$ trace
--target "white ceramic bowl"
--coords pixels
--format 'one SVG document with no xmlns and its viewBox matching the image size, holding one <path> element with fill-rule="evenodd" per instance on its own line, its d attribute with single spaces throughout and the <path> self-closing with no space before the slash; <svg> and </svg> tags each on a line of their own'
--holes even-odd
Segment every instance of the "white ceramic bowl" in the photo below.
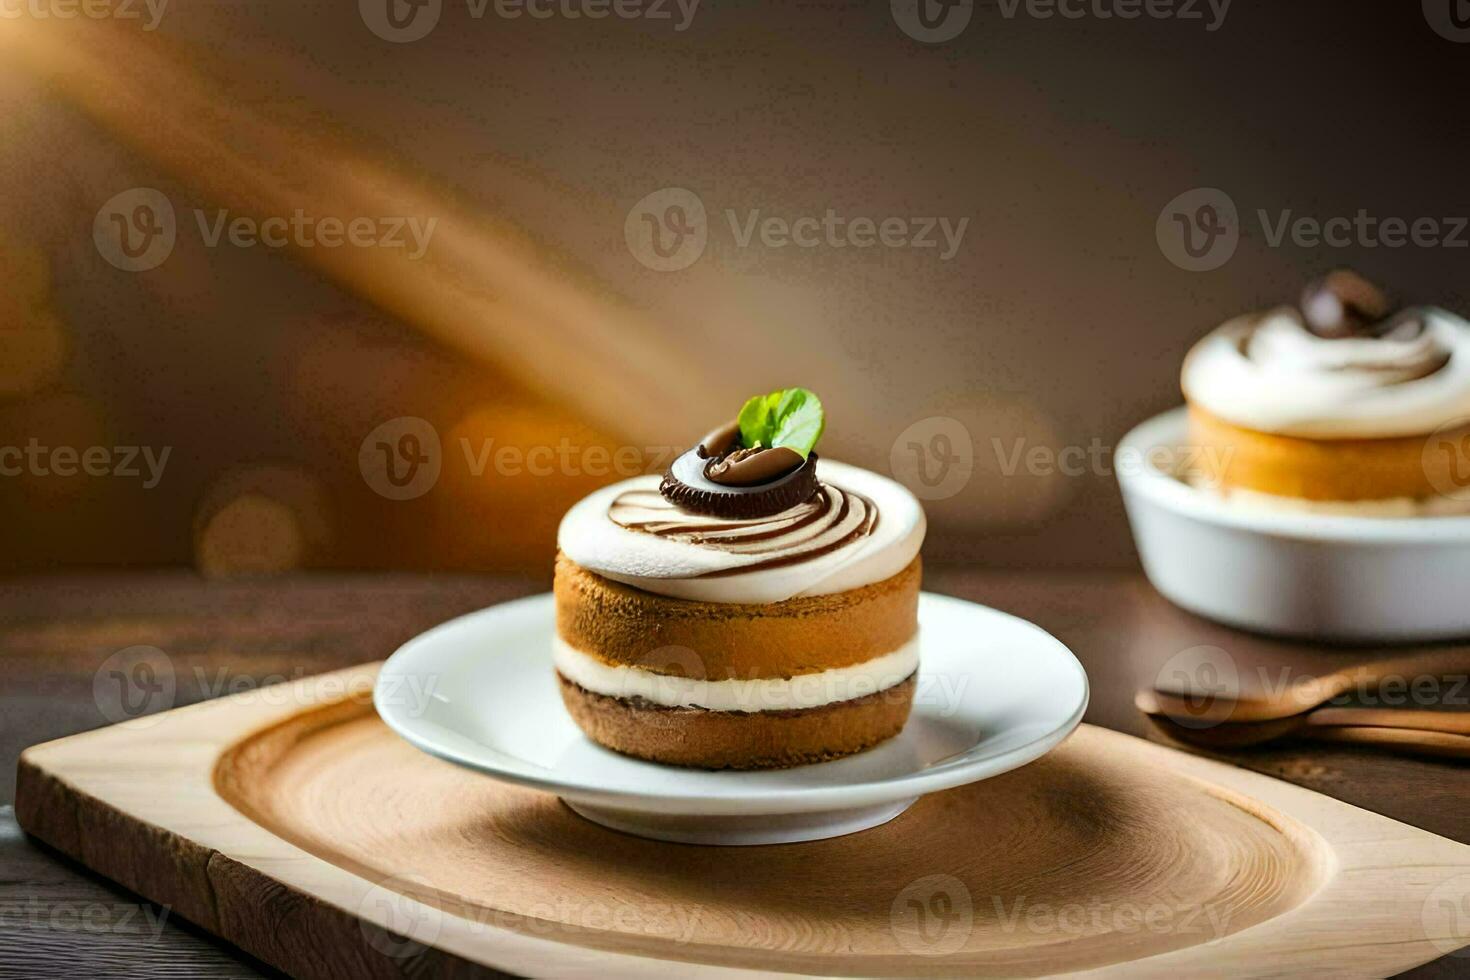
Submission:
<svg viewBox="0 0 1470 980">
<path fill-rule="evenodd" d="M 1154 586 L 1176 605 L 1212 619 L 1247 629 L 1313 639 L 1353 642 L 1429 641 L 1470 636 L 1470 516 L 1389 518 L 1278 512 L 1237 505 L 1182 482 L 1149 459 L 1179 458 L 1178 450 L 1186 444 L 1187 410 L 1181 407 L 1143 423 L 1122 439 L 1115 457 L 1117 475 L 1145 572 Z"/>
</svg>

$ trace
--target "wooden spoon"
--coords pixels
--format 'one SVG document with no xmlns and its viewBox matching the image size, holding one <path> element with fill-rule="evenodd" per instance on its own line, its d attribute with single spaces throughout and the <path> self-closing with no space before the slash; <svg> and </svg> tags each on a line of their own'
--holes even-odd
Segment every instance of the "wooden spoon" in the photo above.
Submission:
<svg viewBox="0 0 1470 980">
<path fill-rule="evenodd" d="M 1209 749 L 1242 749 L 1290 738 L 1308 739 L 1315 742 L 1348 742 L 1357 745 L 1374 745 L 1418 755 L 1433 755 L 1444 758 L 1470 758 L 1470 736 L 1456 730 L 1436 730 L 1369 724 L 1325 724 L 1313 720 L 1314 712 L 1295 717 L 1243 723 L 1232 721 L 1208 727 L 1192 727 L 1179 723 L 1165 714 L 1150 714 L 1150 720 L 1165 734 L 1176 741 Z M 1463 721 L 1457 721 L 1454 727 L 1464 727 Z"/>
<path fill-rule="evenodd" d="M 1194 713 L 1179 715 L 1169 710 L 1172 706 L 1168 699 L 1159 697 L 1156 691 L 1145 689 L 1135 694 L 1135 706 L 1150 717 L 1166 717 L 1181 727 L 1202 731 L 1224 729 L 1245 732 L 1252 731 L 1262 733 L 1244 745 L 1268 740 L 1308 727 L 1354 727 L 1399 728 L 1470 736 L 1470 710 L 1456 710 L 1450 707 L 1434 708 L 1400 708 L 1350 703 L 1321 705 L 1307 712 L 1259 721 L 1241 721 L 1223 704 L 1220 713 L 1229 721 L 1214 721 Z"/>
<path fill-rule="evenodd" d="M 1347 693 L 1375 694 L 1379 703 L 1407 702 L 1411 697 L 1421 706 L 1434 700 L 1460 705 L 1470 704 L 1470 650 L 1459 648 L 1440 649 L 1397 657 L 1330 664 L 1318 658 L 1303 658 L 1289 665 L 1274 657 L 1234 655 L 1219 647 L 1196 647 L 1175 656 L 1161 671 L 1151 692 L 1155 711 L 1138 705 L 1149 713 L 1187 719 L 1201 726 L 1227 722 L 1259 722 L 1296 716 Z M 1414 692 L 1433 682 L 1433 699 Z"/>
</svg>

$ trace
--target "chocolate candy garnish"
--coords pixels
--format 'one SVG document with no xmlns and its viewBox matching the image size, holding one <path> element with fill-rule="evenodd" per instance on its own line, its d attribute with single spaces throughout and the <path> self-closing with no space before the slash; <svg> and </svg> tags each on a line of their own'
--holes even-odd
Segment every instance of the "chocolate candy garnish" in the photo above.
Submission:
<svg viewBox="0 0 1470 980">
<path fill-rule="evenodd" d="M 1384 336 L 1393 321 L 1385 322 L 1394 307 L 1387 295 L 1369 281 L 1349 270 L 1336 270 L 1309 284 L 1303 292 L 1300 302 L 1304 322 L 1310 332 L 1325 339 Z"/>
<path fill-rule="evenodd" d="M 806 388 L 788 388 L 748 398 L 737 418 L 709 432 L 691 449 L 676 458 L 660 485 L 660 493 L 672 503 L 692 513 L 731 518 L 758 518 L 774 515 L 812 499 L 818 492 L 815 446 L 826 424 L 820 399 Z"/>
<path fill-rule="evenodd" d="M 804 461 L 800 454 L 787 447 L 740 449 L 710 463 L 705 469 L 704 475 L 710 480 L 723 486 L 754 486 L 770 482 L 800 467 Z"/>
<path fill-rule="evenodd" d="M 711 431 L 695 446 L 701 456 L 718 458 L 740 447 L 740 430 L 738 420 L 731 421 Z"/>
<path fill-rule="evenodd" d="M 770 516 L 809 500 L 817 491 L 816 469 L 817 453 L 809 453 L 804 460 L 795 451 L 782 447 L 771 449 L 739 449 L 718 457 L 702 455 L 706 442 L 686 452 L 674 461 L 659 488 L 662 495 L 676 505 L 693 512 L 732 518 L 750 518 Z M 724 482 L 750 479 L 757 482 Z"/>
</svg>

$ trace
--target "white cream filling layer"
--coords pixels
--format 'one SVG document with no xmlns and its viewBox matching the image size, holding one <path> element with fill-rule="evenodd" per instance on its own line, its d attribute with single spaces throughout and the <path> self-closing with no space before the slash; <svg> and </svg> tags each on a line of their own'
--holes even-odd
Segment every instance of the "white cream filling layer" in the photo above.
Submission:
<svg viewBox="0 0 1470 980">
<path fill-rule="evenodd" d="M 637 698 L 668 707 L 697 707 L 711 710 L 753 712 L 812 708 L 874 694 L 899 684 L 917 669 L 919 657 L 918 634 L 893 652 L 854 665 L 786 678 L 708 680 L 654 673 L 640 668 L 608 664 L 574 648 L 558 636 L 553 639 L 553 661 L 557 670 L 568 680 L 591 692 L 618 698 Z M 689 654 L 694 663 L 685 666 L 697 668 L 697 655 Z"/>
</svg>

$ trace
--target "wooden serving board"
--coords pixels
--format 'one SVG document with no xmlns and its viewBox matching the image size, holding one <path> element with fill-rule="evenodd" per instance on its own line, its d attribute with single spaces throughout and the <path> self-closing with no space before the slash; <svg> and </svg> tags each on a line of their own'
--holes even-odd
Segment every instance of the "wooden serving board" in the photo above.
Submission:
<svg viewBox="0 0 1470 980">
<path fill-rule="evenodd" d="M 1000 777 L 926 797 L 890 824 L 847 837 L 779 847 L 719 848 L 660 843 L 618 834 L 581 820 L 548 794 L 501 784 L 418 753 L 379 723 L 367 699 L 377 666 L 366 665 L 206 703 L 33 747 L 21 758 L 16 810 L 22 827 L 60 850 L 293 975 L 304 977 L 518 974 L 580 977 L 793 974 L 912 976 L 1006 976 L 1080 972 L 1103 976 L 1257 975 L 1384 976 L 1470 944 L 1470 848 L 1271 778 L 1088 725 L 1041 761 Z"/>
</svg>

